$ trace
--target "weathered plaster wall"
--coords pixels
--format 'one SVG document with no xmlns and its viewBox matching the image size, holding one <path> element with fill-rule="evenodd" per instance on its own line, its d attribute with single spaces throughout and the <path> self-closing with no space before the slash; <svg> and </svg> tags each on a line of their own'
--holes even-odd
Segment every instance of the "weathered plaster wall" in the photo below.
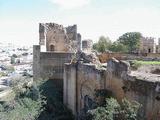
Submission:
<svg viewBox="0 0 160 120">
<path fill-rule="evenodd" d="M 96 90 L 108 90 L 112 91 L 113 96 L 119 101 L 126 97 L 127 99 L 131 100 L 135 100 L 140 103 L 144 106 L 140 109 L 139 114 L 142 120 L 152 120 L 150 119 L 156 120 L 160 119 L 160 81 L 153 81 L 141 79 L 131 75 L 130 67 L 128 63 L 124 61 L 120 61 L 113 59 L 108 62 L 107 69 L 100 69 L 96 68 L 94 64 L 84 63 L 80 61 L 75 64 L 67 64 L 65 65 L 64 84 L 64 102 L 72 110 L 75 115 L 80 113 L 81 111 L 85 109 L 92 108 L 93 103 L 98 101 L 96 100 L 98 100 L 96 96 L 95 97 Z"/>
<path fill-rule="evenodd" d="M 33 48 L 33 79 L 36 79 L 40 77 L 40 45 L 34 45 Z"/>
<path fill-rule="evenodd" d="M 158 98 L 156 97 L 160 97 L 160 95 L 157 91 L 156 93 L 156 88 L 158 84 L 156 83 L 151 82 L 147 82 L 142 80 L 135 79 L 135 81 L 124 81 L 124 85 L 128 90 L 125 91 L 125 96 L 131 100 L 135 100 L 142 104 L 142 107 L 139 112 L 140 112 L 141 119 L 145 119 L 149 120 L 151 119 L 156 120 L 160 119 L 160 101 L 156 99 Z"/>
<path fill-rule="evenodd" d="M 72 110 L 73 114 L 77 115 L 76 114 L 76 107 L 77 103 L 76 102 L 77 99 L 76 94 L 77 96 L 76 91 L 77 91 L 76 89 L 77 87 L 76 82 L 77 84 L 76 77 L 76 68 L 75 64 L 65 64 L 64 68 L 64 72 L 63 87 L 63 100 L 65 105 Z"/>
<path fill-rule="evenodd" d="M 62 53 L 58 52 L 59 53 L 53 52 L 41 52 L 40 55 L 40 73 L 41 77 L 45 78 L 54 79 L 63 79 L 63 73 L 64 67 L 64 63 L 69 63 L 71 59 L 72 55 L 72 53 L 66 53 L 60 52 Z"/>
<path fill-rule="evenodd" d="M 156 120 L 160 119 L 160 99 L 156 99 L 159 98 L 160 98 L 160 89 L 159 84 L 160 86 L 160 81 L 155 81 L 145 80 L 145 78 L 139 78 L 135 76 L 131 76 L 130 74 L 131 70 L 130 72 L 126 63 L 126 66 L 123 62 L 114 60 L 116 61 L 111 60 L 113 61 L 109 61 L 107 68 L 107 73 L 108 73 L 109 70 L 109 74 L 107 74 L 107 79 L 106 77 L 107 88 L 111 90 L 112 91 L 114 96 L 119 100 L 120 100 L 125 97 L 129 99 L 130 100 L 135 100 L 141 104 L 142 104 L 142 108 L 140 109 L 139 114 L 141 117 L 141 119 L 149 120 L 154 119 L 152 120 Z"/>
<path fill-rule="evenodd" d="M 79 113 L 82 109 L 83 108 L 87 107 L 86 109 L 95 107 L 94 106 L 94 102 L 96 102 L 96 98 L 95 94 L 96 90 L 103 89 L 104 89 L 105 85 L 104 87 L 105 77 L 105 69 L 100 69 L 96 68 L 96 66 L 94 64 L 82 63 L 80 61 L 77 67 L 77 102 L 78 102 L 77 106 L 77 110 Z M 91 102 L 88 101 L 91 100 Z"/>
<path fill-rule="evenodd" d="M 57 52 L 40 52 L 40 47 L 41 46 L 38 45 L 34 46 L 33 51 L 33 69 L 34 79 L 42 78 L 53 79 L 63 79 L 64 63 L 69 63 L 71 60 L 73 53 Z"/>
<path fill-rule="evenodd" d="M 73 64 L 67 64 L 65 65 L 64 80 L 64 103 L 72 110 L 75 115 L 80 113 L 86 104 L 87 107 L 94 107 L 92 103 L 96 102 L 95 94 L 96 90 L 103 89 L 104 89 L 105 81 L 105 69 L 97 69 L 94 64 L 92 66 L 92 64 L 77 62 L 79 63 Z M 87 103 L 89 102 L 86 100 L 91 100 L 91 103 Z"/>
<path fill-rule="evenodd" d="M 46 51 L 55 51 L 66 52 L 77 51 L 81 50 L 81 36 L 78 32 L 77 34 L 77 25 L 70 26 L 66 27 L 64 27 L 61 25 L 54 23 L 40 23 L 39 26 L 39 42 L 41 46 L 46 47 Z"/>
<path fill-rule="evenodd" d="M 57 29 L 59 28 L 53 28 L 47 32 L 46 35 L 46 45 L 47 51 L 67 51 L 65 52 L 69 51 L 69 46 L 66 46 L 70 44 L 70 41 L 65 32 L 63 28 L 59 29 L 61 28 Z M 53 48 L 50 47 L 53 46 Z M 54 50 L 51 50 L 52 49 Z"/>
</svg>

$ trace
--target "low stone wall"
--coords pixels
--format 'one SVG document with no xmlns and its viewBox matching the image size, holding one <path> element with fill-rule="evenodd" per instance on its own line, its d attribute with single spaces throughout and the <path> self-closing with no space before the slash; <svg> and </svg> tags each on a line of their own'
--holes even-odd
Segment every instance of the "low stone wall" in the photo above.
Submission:
<svg viewBox="0 0 160 120">
<path fill-rule="evenodd" d="M 98 57 L 101 63 L 104 63 L 108 61 L 113 58 L 116 58 L 118 60 L 160 60 L 160 53 L 155 53 L 141 54 L 140 55 L 136 54 L 132 54 L 118 53 L 103 53 L 99 55 L 98 56 Z"/>
</svg>

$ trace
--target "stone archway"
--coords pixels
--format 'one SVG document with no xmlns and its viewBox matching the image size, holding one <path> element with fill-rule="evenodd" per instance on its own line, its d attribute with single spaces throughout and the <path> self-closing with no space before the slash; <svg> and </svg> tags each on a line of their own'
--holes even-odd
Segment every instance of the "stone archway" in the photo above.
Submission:
<svg viewBox="0 0 160 120">
<path fill-rule="evenodd" d="M 54 45 L 50 45 L 50 51 L 55 51 L 55 46 Z"/>
</svg>

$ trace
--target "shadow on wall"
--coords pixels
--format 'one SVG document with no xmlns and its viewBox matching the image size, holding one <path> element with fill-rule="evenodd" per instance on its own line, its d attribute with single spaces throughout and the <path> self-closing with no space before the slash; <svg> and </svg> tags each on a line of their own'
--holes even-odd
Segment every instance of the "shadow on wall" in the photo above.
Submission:
<svg viewBox="0 0 160 120">
<path fill-rule="evenodd" d="M 37 120 L 74 120 L 73 116 L 70 110 L 68 110 L 66 106 L 63 105 L 63 93 L 61 88 L 57 86 L 56 85 L 54 80 L 48 80 L 46 81 L 40 85 L 39 89 L 40 89 L 42 95 L 43 95 L 46 102 L 46 103 L 43 107 L 44 109 L 40 114 Z"/>
</svg>

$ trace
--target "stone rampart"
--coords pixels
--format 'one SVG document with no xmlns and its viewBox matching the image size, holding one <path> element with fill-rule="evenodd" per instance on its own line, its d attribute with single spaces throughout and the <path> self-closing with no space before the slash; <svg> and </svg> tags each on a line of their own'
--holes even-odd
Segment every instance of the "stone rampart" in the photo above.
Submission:
<svg viewBox="0 0 160 120">
<path fill-rule="evenodd" d="M 80 114 L 82 110 L 86 110 L 94 108 L 95 103 L 100 100 L 94 95 L 96 95 L 96 91 L 99 90 L 108 90 L 112 92 L 113 97 L 115 97 L 119 102 L 124 98 L 126 98 L 130 100 L 134 100 L 142 104 L 142 106 L 139 112 L 139 116 L 140 116 L 142 120 L 147 120 L 152 119 L 156 120 L 160 119 L 160 78 L 156 77 L 158 78 L 154 80 L 151 78 L 153 77 L 145 79 L 145 73 L 144 75 L 143 73 L 141 77 L 136 76 L 133 71 L 130 70 L 130 66 L 127 62 L 114 59 L 111 59 L 107 64 L 107 65 L 106 69 L 95 64 L 91 63 L 83 63 L 83 61 L 80 61 L 76 63 L 69 64 L 65 64 L 64 81 L 64 103 L 72 110 L 75 115 L 79 115 Z"/>
</svg>

